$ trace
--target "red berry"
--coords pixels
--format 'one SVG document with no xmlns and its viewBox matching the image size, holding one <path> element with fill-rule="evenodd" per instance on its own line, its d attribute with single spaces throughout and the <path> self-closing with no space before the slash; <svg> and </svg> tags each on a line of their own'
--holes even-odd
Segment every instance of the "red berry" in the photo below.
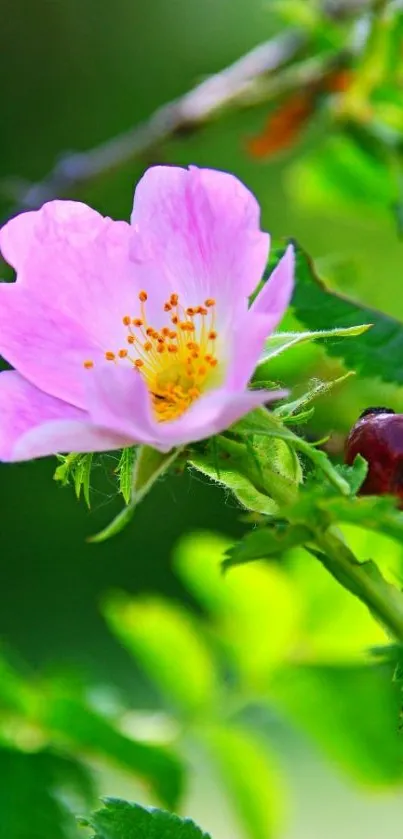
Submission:
<svg viewBox="0 0 403 839">
<path fill-rule="evenodd" d="M 403 414 L 395 414 L 393 410 L 384 407 L 366 409 L 352 429 L 346 441 L 345 454 L 345 460 L 350 466 L 358 453 L 367 460 L 369 469 L 367 477 L 360 491 L 361 494 L 372 495 L 390 494 L 398 497 L 403 506 Z"/>
</svg>

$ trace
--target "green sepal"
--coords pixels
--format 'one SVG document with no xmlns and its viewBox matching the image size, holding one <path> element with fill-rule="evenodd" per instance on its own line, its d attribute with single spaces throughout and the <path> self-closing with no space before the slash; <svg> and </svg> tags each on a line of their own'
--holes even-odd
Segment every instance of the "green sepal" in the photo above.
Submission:
<svg viewBox="0 0 403 839">
<path fill-rule="evenodd" d="M 297 485 L 302 480 L 302 472 L 297 455 L 284 441 L 273 439 L 269 442 L 261 437 L 248 438 L 243 443 L 222 435 L 215 438 L 205 452 L 193 452 L 188 459 L 189 464 L 216 482 L 230 490 L 244 508 L 256 513 L 272 516 L 278 513 L 278 505 L 272 494 L 273 485 L 278 493 L 280 488 L 289 501 L 295 497 Z"/>
<path fill-rule="evenodd" d="M 92 543 L 102 542 L 119 533 L 129 522 L 133 516 L 136 508 L 155 483 L 169 468 L 179 455 L 181 448 L 174 449 L 167 453 L 162 453 L 148 446 L 142 446 L 138 448 L 132 472 L 132 484 L 129 504 L 120 512 L 116 518 L 101 531 L 87 540 Z"/>
<path fill-rule="evenodd" d="M 93 454 L 71 453 L 67 455 L 58 455 L 59 465 L 56 469 L 54 475 L 54 480 L 60 481 L 65 487 L 72 479 L 77 499 L 79 499 L 82 489 L 86 504 L 90 508 L 90 481 L 93 458 Z"/>
<path fill-rule="evenodd" d="M 213 481 L 230 490 L 235 497 L 243 507 L 250 511 L 256 512 L 265 515 L 275 515 L 278 511 L 278 505 L 270 498 L 256 488 L 250 479 L 232 467 L 229 462 L 220 462 L 219 467 L 211 454 L 194 453 L 189 460 L 189 465 L 196 469 Z"/>
<path fill-rule="evenodd" d="M 312 414 L 311 411 L 301 411 L 308 405 L 317 398 L 327 393 L 336 386 L 345 382 L 346 380 L 355 375 L 354 371 L 350 371 L 334 380 L 325 382 L 318 380 L 312 380 L 310 389 L 301 396 L 294 400 L 278 407 L 273 411 L 274 415 L 283 419 L 288 419 L 292 417 L 294 421 L 300 417 L 302 412 L 303 419 L 307 415 L 308 420 Z"/>
<path fill-rule="evenodd" d="M 236 423 L 232 428 L 235 433 L 247 438 L 259 435 L 270 438 L 283 439 L 294 451 L 302 453 L 313 462 L 316 467 L 324 473 L 336 489 L 343 495 L 350 495 L 351 491 L 348 483 L 333 465 L 325 453 L 319 450 L 284 426 L 280 419 L 264 408 L 258 408 Z M 282 501 L 286 503 L 292 503 L 292 497 L 287 498 L 283 497 Z"/>
<path fill-rule="evenodd" d="M 136 453 L 135 447 L 128 447 L 122 450 L 117 468 L 115 470 L 118 477 L 119 491 L 123 497 L 126 505 L 130 504 L 133 481 L 133 472 L 135 463 Z"/>
</svg>

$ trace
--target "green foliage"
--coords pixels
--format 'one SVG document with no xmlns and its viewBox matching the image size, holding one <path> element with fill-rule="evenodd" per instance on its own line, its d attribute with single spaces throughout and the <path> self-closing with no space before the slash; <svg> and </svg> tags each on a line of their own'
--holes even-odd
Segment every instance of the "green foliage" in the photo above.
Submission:
<svg viewBox="0 0 403 839">
<path fill-rule="evenodd" d="M 151 808 L 147 809 L 136 804 L 117 799 L 105 799 L 103 808 L 92 815 L 89 820 L 81 819 L 81 824 L 92 829 L 92 839 L 210 839 L 209 835 L 205 833 L 189 819 L 182 819 L 174 814 Z"/>
<path fill-rule="evenodd" d="M 329 342 L 325 345 L 327 353 L 342 359 L 347 365 L 365 376 L 377 376 L 385 382 L 403 383 L 403 369 L 400 360 L 403 355 L 403 324 L 390 316 L 372 309 L 358 302 L 353 301 L 327 289 L 316 275 L 312 261 L 300 248 L 296 246 L 296 285 L 292 302 L 295 313 L 300 321 L 309 329 L 329 329 L 340 325 L 353 327 L 358 326 L 364 322 L 373 324 L 373 328 L 364 332 L 354 341 Z"/>
<path fill-rule="evenodd" d="M 183 769 L 181 761 L 169 748 L 123 733 L 116 720 L 92 705 L 83 693 L 65 679 L 59 684 L 57 680 L 44 682 L 29 680 L 21 675 L 5 660 L 0 658 L 0 666 L 2 678 L 0 688 L 0 743 L 23 752 L 27 748 L 38 754 L 49 740 L 73 760 L 79 755 L 88 753 L 115 766 L 120 766 L 137 778 L 146 782 L 160 802 L 170 807 L 175 807 L 182 793 L 183 779 Z M 85 761 L 79 763 L 85 776 Z"/>
<path fill-rule="evenodd" d="M 133 600 L 121 593 L 108 599 L 105 609 L 105 613 L 111 627 L 130 652 L 140 661 L 143 668 L 153 679 L 167 698 L 185 714 L 193 715 L 199 713 L 200 708 L 215 707 L 219 697 L 213 657 L 204 640 L 197 623 L 189 612 L 178 606 L 157 598 Z"/>
<path fill-rule="evenodd" d="M 222 779 L 234 808 L 251 839 L 270 839 L 277 834 L 284 817 L 283 810 L 284 806 L 283 793 L 276 768 L 270 765 L 267 753 L 267 746 L 256 736 L 237 727 L 222 726 L 209 729 L 204 733 L 204 739 L 219 769 Z"/>
<path fill-rule="evenodd" d="M 271 693 L 281 712 L 289 715 L 292 720 L 315 740 L 322 751 L 336 763 L 351 773 L 357 780 L 383 786 L 400 785 L 403 779 L 403 741 L 397 730 L 401 696 L 397 685 L 392 682 L 392 674 L 375 665 L 346 665 L 285 666 L 276 673 L 271 685 Z"/>
<path fill-rule="evenodd" d="M 73 817 L 65 802 L 69 795 L 76 807 L 81 800 L 81 806 L 90 806 L 93 790 L 89 776 L 78 762 L 47 750 L 42 750 L 31 754 L 12 749 L 1 748 L 0 753 L 0 771 L 1 777 L 0 794 L 1 834 L 4 839 L 60 839 L 78 839 L 78 831 Z"/>
<path fill-rule="evenodd" d="M 151 743 L 144 742 L 123 734 L 113 722 L 90 706 L 78 697 L 65 695 L 55 691 L 42 708 L 41 720 L 53 737 L 65 747 L 69 747 L 73 753 L 78 749 L 84 749 L 97 756 L 105 758 L 113 764 L 124 768 L 151 786 L 159 801 L 170 807 L 175 807 L 182 793 L 183 777 L 183 768 L 180 760 L 167 748 Z"/>
</svg>

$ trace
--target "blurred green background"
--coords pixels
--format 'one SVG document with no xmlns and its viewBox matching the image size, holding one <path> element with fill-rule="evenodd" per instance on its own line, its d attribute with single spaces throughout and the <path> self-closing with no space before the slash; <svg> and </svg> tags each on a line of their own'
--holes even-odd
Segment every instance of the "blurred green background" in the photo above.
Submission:
<svg viewBox="0 0 403 839">
<path fill-rule="evenodd" d="M 86 0 L 1 0 L 0 75 L 2 82 L 0 148 L 0 177 L 42 178 L 63 150 L 88 148 L 147 118 L 158 106 L 179 95 L 279 30 L 282 22 L 269 0 Z M 176 476 L 158 486 L 139 509 L 131 526 L 115 540 L 97 546 L 86 543 L 86 537 L 112 518 L 119 506 L 112 478 L 116 461 L 108 457 L 100 467 L 90 512 L 75 500 L 73 491 L 53 483 L 54 461 L 0 467 L 1 552 L 0 575 L 0 635 L 4 642 L 36 672 L 53 668 L 79 671 L 96 684 L 106 684 L 123 693 L 133 707 L 158 706 L 158 698 L 141 670 L 113 637 L 100 613 L 99 603 L 106 591 L 120 589 L 133 593 L 150 591 L 193 604 L 191 595 L 172 569 L 172 551 L 182 535 L 201 530 L 217 531 L 233 539 L 245 530 L 234 501 L 193 475 Z M 257 195 L 262 207 L 263 225 L 276 238 L 293 236 L 315 257 L 321 258 L 324 272 L 342 291 L 403 318 L 402 249 L 390 204 L 377 199 L 376 183 L 369 197 L 358 190 L 352 206 L 332 199 L 320 201 L 309 195 L 309 161 L 326 153 L 327 139 L 320 113 L 293 149 L 267 161 L 252 159 L 245 148 L 247 139 L 262 129 L 267 115 L 267 105 L 226 117 L 194 134 L 171 142 L 148 160 L 131 164 L 81 191 L 79 197 L 113 217 L 128 217 L 134 185 L 147 165 L 157 162 L 191 163 L 226 169 L 238 175 Z M 294 791 L 295 810 L 283 839 L 312 839 L 316 837 L 355 839 L 401 836 L 402 797 L 394 794 L 374 800 L 324 764 L 304 739 L 283 724 L 271 722 L 277 752 L 287 768 Z M 344 434 L 364 405 L 388 402 L 401 407 L 401 394 L 363 379 L 319 404 L 313 432 Z M 195 785 L 187 809 L 218 839 L 235 839 L 235 829 L 206 769 Z M 274 374 L 289 384 L 340 369 L 315 348 L 283 361 Z M 103 792 L 142 796 L 129 780 L 108 775 Z M 5 220 L 11 206 L 4 194 L 0 209 Z M 307 160 L 304 179 L 297 167 Z"/>
</svg>

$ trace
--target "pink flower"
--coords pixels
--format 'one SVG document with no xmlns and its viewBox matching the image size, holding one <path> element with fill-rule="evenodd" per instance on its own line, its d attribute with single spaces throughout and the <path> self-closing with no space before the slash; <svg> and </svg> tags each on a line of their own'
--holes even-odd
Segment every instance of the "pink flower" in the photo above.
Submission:
<svg viewBox="0 0 403 839">
<path fill-rule="evenodd" d="M 246 389 L 266 339 L 283 315 L 292 292 L 293 252 L 290 247 L 270 279 L 248 311 L 248 298 L 260 280 L 268 257 L 269 235 L 259 230 L 259 207 L 254 197 L 232 174 L 197 168 L 155 167 L 148 170 L 137 186 L 131 224 L 106 218 L 80 202 L 51 201 L 38 211 L 24 213 L 9 221 L 0 232 L 0 246 L 5 259 L 17 270 L 17 283 L 0 283 L 0 352 L 15 370 L 0 373 L 0 460 L 23 460 L 56 453 L 112 450 L 137 443 L 148 444 L 162 451 L 219 433 L 252 409 L 279 394 Z"/>
</svg>

